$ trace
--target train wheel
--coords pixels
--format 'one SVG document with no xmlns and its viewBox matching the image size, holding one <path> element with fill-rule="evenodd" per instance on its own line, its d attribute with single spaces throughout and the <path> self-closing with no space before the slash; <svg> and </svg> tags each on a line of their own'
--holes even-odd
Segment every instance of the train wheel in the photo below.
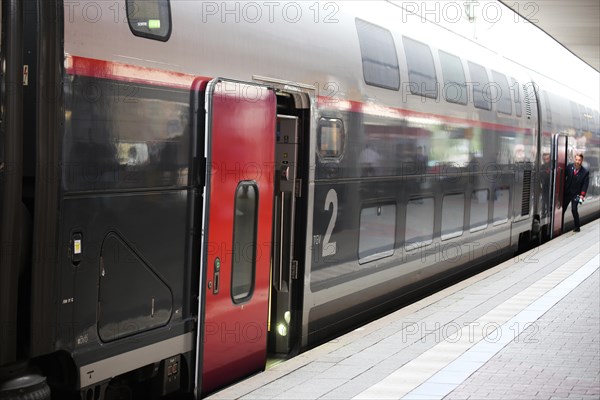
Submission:
<svg viewBox="0 0 600 400">
<path fill-rule="evenodd" d="M 0 384 L 0 400 L 50 400 L 51 396 L 51 392 L 49 387 L 46 382 L 46 378 L 40 375 L 34 374 L 27 374 L 13 378 Z"/>
</svg>

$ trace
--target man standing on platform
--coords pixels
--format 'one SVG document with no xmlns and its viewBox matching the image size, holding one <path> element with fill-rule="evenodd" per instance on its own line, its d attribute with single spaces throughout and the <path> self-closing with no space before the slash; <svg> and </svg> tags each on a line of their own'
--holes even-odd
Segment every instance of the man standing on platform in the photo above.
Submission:
<svg viewBox="0 0 600 400">
<path fill-rule="evenodd" d="M 575 162 L 568 165 L 566 172 L 564 197 L 563 206 L 563 218 L 570 201 L 572 204 L 571 208 L 575 226 L 574 232 L 580 232 L 580 223 L 578 211 L 578 206 L 583 203 L 587 190 L 589 182 L 589 171 L 581 165 L 584 159 L 583 154 L 580 153 L 575 156 Z"/>
</svg>

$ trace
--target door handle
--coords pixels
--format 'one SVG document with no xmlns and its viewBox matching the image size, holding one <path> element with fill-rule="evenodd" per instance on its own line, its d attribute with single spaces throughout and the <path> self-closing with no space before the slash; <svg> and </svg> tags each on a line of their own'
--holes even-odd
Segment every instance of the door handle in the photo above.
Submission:
<svg viewBox="0 0 600 400">
<path fill-rule="evenodd" d="M 217 257 L 214 262 L 213 286 L 212 290 L 214 295 L 218 294 L 219 290 L 220 280 L 220 265 L 221 265 L 219 257 Z"/>
</svg>

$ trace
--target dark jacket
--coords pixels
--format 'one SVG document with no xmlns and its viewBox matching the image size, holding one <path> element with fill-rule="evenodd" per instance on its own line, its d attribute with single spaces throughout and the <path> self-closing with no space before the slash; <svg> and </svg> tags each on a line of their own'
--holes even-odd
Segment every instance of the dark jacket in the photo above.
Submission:
<svg viewBox="0 0 600 400">
<path fill-rule="evenodd" d="M 585 196 L 588 188 L 589 180 L 589 171 L 582 166 L 576 175 L 575 173 L 574 164 L 569 164 L 566 169 L 566 173 L 565 196 L 568 196 L 569 199 L 573 199 L 575 196 L 580 195 Z"/>
</svg>

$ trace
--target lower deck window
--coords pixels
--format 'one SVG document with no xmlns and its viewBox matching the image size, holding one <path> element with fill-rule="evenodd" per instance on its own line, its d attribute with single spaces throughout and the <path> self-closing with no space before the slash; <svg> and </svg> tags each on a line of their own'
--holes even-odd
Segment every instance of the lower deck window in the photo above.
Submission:
<svg viewBox="0 0 600 400">
<path fill-rule="evenodd" d="M 471 197 L 470 220 L 470 231 L 473 232 L 481 230 L 486 228 L 488 223 L 488 214 L 489 194 L 489 190 L 485 189 L 486 190 L 477 190 L 473 191 Z"/>
<path fill-rule="evenodd" d="M 383 204 L 364 208 L 361 210 L 360 221 L 359 254 L 359 263 L 364 263 L 392 255 L 394 250 L 396 226 L 396 204 Z"/>
<path fill-rule="evenodd" d="M 509 206 L 510 190 L 507 188 L 496 188 L 495 193 L 494 199 L 493 218 L 494 224 L 500 224 L 508 221 L 509 213 Z"/>
<path fill-rule="evenodd" d="M 409 251 L 432 243 L 433 239 L 434 221 L 434 200 L 431 196 L 427 198 L 418 198 L 410 200 L 407 204 L 406 216 L 405 239 L 405 248 Z"/>
<path fill-rule="evenodd" d="M 441 235 L 441 239 L 445 240 L 460 236 L 463 234 L 464 211 L 464 195 L 462 194 L 444 195 L 442 206 L 442 216 Z"/>
</svg>

